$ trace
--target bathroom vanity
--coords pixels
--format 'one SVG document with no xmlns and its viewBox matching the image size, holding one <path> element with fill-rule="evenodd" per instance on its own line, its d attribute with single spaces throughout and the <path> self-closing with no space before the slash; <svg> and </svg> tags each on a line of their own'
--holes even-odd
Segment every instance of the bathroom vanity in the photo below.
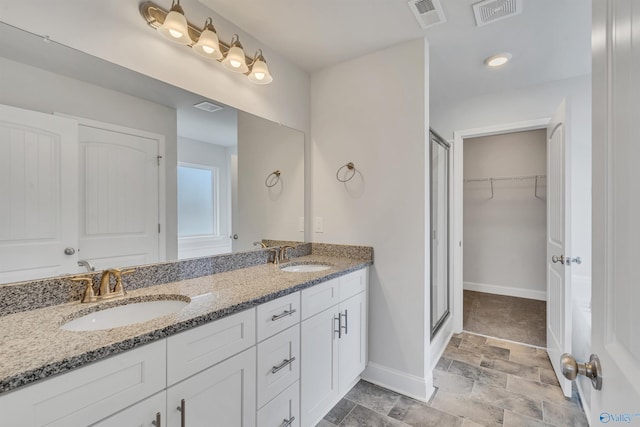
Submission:
<svg viewBox="0 0 640 427">
<path fill-rule="evenodd" d="M 13 426 L 181 426 L 311 426 L 318 422 L 357 381 L 367 362 L 367 280 L 372 258 L 347 258 L 344 250 L 333 255 L 313 253 L 296 258 L 284 265 L 264 264 L 130 290 L 123 300 L 85 304 L 73 302 L 0 316 L 3 358 L 0 368 L 0 404 L 5 424 Z M 189 302 L 183 309 L 144 322 L 95 331 L 68 331 L 60 327 L 76 318 L 110 306 L 153 300 L 174 300 L 180 298 Z M 280 267 L 310 265 L 324 266 L 322 271 L 285 271 Z"/>
</svg>

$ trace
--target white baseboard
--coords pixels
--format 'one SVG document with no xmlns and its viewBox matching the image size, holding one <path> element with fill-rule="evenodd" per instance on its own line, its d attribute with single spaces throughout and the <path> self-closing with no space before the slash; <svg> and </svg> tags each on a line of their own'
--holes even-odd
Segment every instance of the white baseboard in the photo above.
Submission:
<svg viewBox="0 0 640 427">
<path fill-rule="evenodd" d="M 430 398 L 434 391 L 432 378 L 431 374 L 427 379 L 403 372 L 371 362 L 370 361 L 365 370 L 361 376 L 364 380 L 423 402 L 427 402 Z"/>
<path fill-rule="evenodd" d="M 515 288 L 496 285 L 484 284 L 464 281 L 463 286 L 464 290 L 467 290 L 486 293 L 510 296 L 545 301 L 547 300 L 546 291 L 540 291 L 528 289 Z"/>
<path fill-rule="evenodd" d="M 435 369 L 438 362 L 445 350 L 453 334 L 453 322 L 451 314 L 436 335 L 431 341 L 431 372 Z"/>
</svg>

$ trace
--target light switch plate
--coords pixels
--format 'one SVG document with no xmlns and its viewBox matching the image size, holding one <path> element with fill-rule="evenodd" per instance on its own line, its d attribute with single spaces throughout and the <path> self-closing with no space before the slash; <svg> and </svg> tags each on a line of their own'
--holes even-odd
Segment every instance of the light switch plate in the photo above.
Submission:
<svg viewBox="0 0 640 427">
<path fill-rule="evenodd" d="M 318 216 L 316 217 L 315 218 L 315 227 L 314 229 L 316 233 L 323 233 L 323 217 Z"/>
</svg>

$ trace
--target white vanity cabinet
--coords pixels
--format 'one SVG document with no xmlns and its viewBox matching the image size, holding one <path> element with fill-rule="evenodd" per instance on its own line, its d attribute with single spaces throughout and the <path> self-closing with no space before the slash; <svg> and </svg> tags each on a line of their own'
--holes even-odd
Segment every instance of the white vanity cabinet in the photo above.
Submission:
<svg viewBox="0 0 640 427">
<path fill-rule="evenodd" d="M 133 427 L 166 426 L 166 413 L 165 409 L 166 403 L 166 391 L 161 392 L 146 399 L 99 422 L 91 425 L 90 427 Z"/>
<path fill-rule="evenodd" d="M 302 291 L 301 360 L 301 426 L 314 426 L 354 384 L 365 367 L 367 358 L 367 307 L 366 289 L 369 269 L 363 269 Z"/>
</svg>

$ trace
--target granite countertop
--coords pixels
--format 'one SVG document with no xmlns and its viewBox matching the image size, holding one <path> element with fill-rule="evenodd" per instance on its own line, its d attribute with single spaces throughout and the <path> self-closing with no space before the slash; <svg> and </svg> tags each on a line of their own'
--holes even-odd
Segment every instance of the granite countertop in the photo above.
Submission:
<svg viewBox="0 0 640 427">
<path fill-rule="evenodd" d="M 34 382 L 128 350 L 136 347 L 241 311 L 294 292 L 371 265 L 371 260 L 314 255 L 310 255 L 297 258 L 283 265 L 317 263 L 331 265 L 328 271 L 297 273 L 284 272 L 272 263 L 128 291 L 124 299 L 94 303 L 74 302 L 6 315 L 0 318 L 0 394 Z M 61 325 L 72 319 L 96 310 L 122 304 L 130 300 L 182 299 L 191 301 L 186 307 L 174 313 L 142 323 L 105 330 L 76 332 L 59 329 Z M 123 278 L 126 290 L 127 276 Z"/>
</svg>

